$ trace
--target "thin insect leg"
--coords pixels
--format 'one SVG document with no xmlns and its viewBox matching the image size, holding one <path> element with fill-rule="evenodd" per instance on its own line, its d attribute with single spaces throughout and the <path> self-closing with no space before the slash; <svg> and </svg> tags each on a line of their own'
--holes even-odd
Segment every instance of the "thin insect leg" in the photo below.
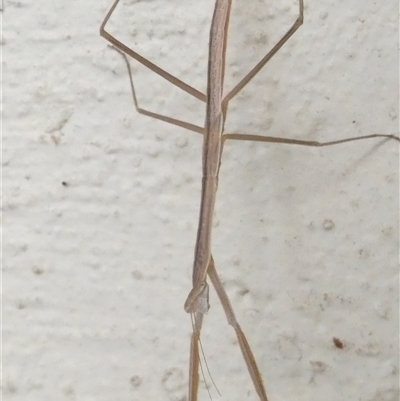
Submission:
<svg viewBox="0 0 400 401">
<path fill-rule="evenodd" d="M 199 378 L 199 366 L 201 371 L 205 386 L 209 395 L 209 398 L 212 399 L 210 389 L 205 378 L 205 374 L 204 367 L 208 373 L 212 383 L 216 390 L 219 395 L 222 396 L 211 375 L 204 352 L 200 337 L 201 333 L 202 322 L 204 315 L 198 312 L 191 315 L 192 328 L 192 332 L 190 352 L 189 375 L 189 401 L 197 399 Z M 204 366 L 201 362 L 199 350 L 201 350 L 201 355 L 203 356 Z"/>
<path fill-rule="evenodd" d="M 338 144 L 360 140 L 376 138 L 385 138 L 400 141 L 398 136 L 391 134 L 374 134 L 363 136 L 346 138 L 339 140 L 323 142 L 294 139 L 269 136 L 232 133 L 223 134 L 222 139 L 224 143 L 227 140 L 255 141 L 260 142 L 275 143 L 292 144 L 301 146 L 320 147 L 336 145 Z M 134 86 L 132 72 L 126 54 L 115 47 L 109 46 L 114 50 L 118 52 L 124 59 L 127 68 L 131 91 L 133 101 L 136 111 L 140 114 L 148 116 L 191 131 L 204 135 L 204 128 L 184 121 L 166 116 L 141 108 L 138 103 Z"/>
<path fill-rule="evenodd" d="M 223 308 L 229 324 L 234 328 L 242 354 L 245 361 L 255 389 L 261 401 L 268 401 L 263 381 L 256 362 L 253 353 L 247 340 L 237 320 L 230 302 L 225 290 L 216 271 L 212 255 L 208 268 L 207 273 L 216 291 Z"/>
<path fill-rule="evenodd" d="M 128 55 L 157 74 L 184 91 L 202 101 L 206 102 L 206 95 L 167 72 L 139 54 L 121 42 L 104 29 L 112 15 L 120 0 L 115 0 L 100 27 L 100 34 L 116 48 L 122 53 Z M 265 65 L 279 50 L 303 23 L 303 0 L 299 0 L 299 16 L 295 22 L 282 38 L 244 78 L 226 95 L 222 102 L 222 106 L 223 114 L 226 114 L 228 103 Z M 202 133 L 201 128 L 191 124 L 142 109 L 138 105 L 134 95 L 135 106 L 139 113 L 146 115 L 195 132 Z M 224 53 L 226 49 L 226 38 L 224 44 Z M 133 81 L 130 75 L 131 85 L 133 87 Z"/>
<path fill-rule="evenodd" d="M 204 128 L 184 121 L 149 111 L 140 107 L 136 96 L 136 92 L 134 86 L 133 78 L 132 73 L 128 59 L 125 53 L 124 53 L 117 48 L 112 46 L 109 46 L 114 50 L 118 52 L 124 59 L 127 68 L 130 85 L 133 102 L 136 110 L 140 114 L 145 115 L 152 118 L 163 121 L 168 123 L 200 134 L 204 134 Z"/>
<path fill-rule="evenodd" d="M 376 138 L 393 139 L 400 142 L 400 138 L 398 136 L 391 134 L 376 134 L 366 135 L 358 137 L 353 137 L 347 138 L 331 141 L 324 142 L 304 140 L 277 137 L 257 135 L 253 135 L 239 134 L 234 133 L 230 134 L 223 134 L 222 139 L 224 143 L 227 140 L 255 141 L 259 142 L 276 143 L 289 144 L 294 145 L 314 147 L 320 147 L 336 145 L 344 143 L 351 142 L 368 139 Z"/>
<path fill-rule="evenodd" d="M 304 7 L 303 0 L 299 0 L 299 11 L 298 16 L 296 20 L 290 28 L 285 34 L 278 42 L 260 61 L 230 92 L 225 96 L 222 102 L 222 109 L 226 115 L 229 101 L 239 93 L 258 73 L 268 62 L 282 47 L 298 29 L 303 23 L 304 17 Z"/>
<path fill-rule="evenodd" d="M 197 90 L 191 86 L 185 83 L 161 68 L 156 65 L 133 50 L 128 47 L 105 30 L 105 26 L 111 17 L 120 0 L 115 0 L 115 1 L 108 12 L 103 22 L 100 27 L 100 35 L 103 37 L 119 50 L 133 58 L 143 65 L 162 77 L 174 85 L 191 95 L 204 102 L 206 102 L 206 95 Z"/>
<path fill-rule="evenodd" d="M 150 111 L 139 107 L 135 92 L 132 74 L 126 55 L 130 56 L 154 72 L 189 94 L 206 103 L 206 95 L 198 91 L 194 88 L 175 77 L 151 62 L 118 40 L 105 30 L 105 26 L 111 17 L 120 0 L 115 0 L 103 21 L 100 28 L 100 34 L 114 46 L 115 50 L 119 51 L 123 55 L 127 65 L 132 95 L 135 107 L 138 113 L 181 127 L 200 134 L 204 134 L 204 128 L 176 119 L 156 113 Z M 300 26 L 303 22 L 303 0 L 299 0 L 299 15 L 296 21 L 283 37 L 271 50 L 226 96 L 222 102 L 222 110 L 226 116 L 227 106 L 230 100 L 249 82 L 278 51 Z M 226 50 L 226 35 L 224 41 L 224 55 Z M 229 18 L 226 23 L 229 24 Z"/>
<path fill-rule="evenodd" d="M 197 401 L 198 390 L 199 384 L 199 372 L 200 358 L 199 349 L 200 337 L 203 319 L 204 314 L 200 313 L 193 313 L 192 316 L 192 320 L 193 330 L 191 338 L 190 351 L 189 374 L 189 401 Z"/>
</svg>

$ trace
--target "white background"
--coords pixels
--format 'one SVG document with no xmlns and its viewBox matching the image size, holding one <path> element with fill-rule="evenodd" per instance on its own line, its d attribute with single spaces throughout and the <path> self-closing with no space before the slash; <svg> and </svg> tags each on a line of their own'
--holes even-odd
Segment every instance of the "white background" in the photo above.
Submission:
<svg viewBox="0 0 400 401">
<path fill-rule="evenodd" d="M 3 282 L 3 395 L 8 401 L 83 400 L 185 400 L 187 392 L 190 321 L 182 306 L 189 291 L 199 204 L 201 173 L 201 136 L 140 115 L 133 108 L 125 65 L 97 31 L 112 1 L 10 1 L 5 1 L 3 13 L 4 116 L 3 163 L 5 220 Z M 213 251 L 218 268 L 258 361 L 271 401 L 335 400 L 390 401 L 398 400 L 398 145 L 393 141 L 370 140 L 320 149 L 247 142 L 227 143 L 223 157 L 216 211 Z M 377 133 L 398 132 L 398 105 L 397 0 L 307 1 L 304 25 L 231 105 L 227 131 L 301 138 L 320 141 Z M 205 91 L 208 33 L 214 1 L 123 1 L 108 27 L 119 39 L 201 91 Z M 226 79 L 229 88 L 244 75 L 281 36 L 296 18 L 296 1 L 236 1 L 232 11 Z M 234 338 L 213 292 L 210 311 L 205 320 L 203 348 L 214 379 L 225 400 L 257 400 Z M 204 104 L 192 100 L 132 62 L 141 106 L 201 125 L 204 119 Z M 334 346 L 334 336 L 344 342 L 343 350 Z M 209 399 L 203 385 L 200 400 Z M 213 400 L 220 399 L 212 388 Z"/>
</svg>

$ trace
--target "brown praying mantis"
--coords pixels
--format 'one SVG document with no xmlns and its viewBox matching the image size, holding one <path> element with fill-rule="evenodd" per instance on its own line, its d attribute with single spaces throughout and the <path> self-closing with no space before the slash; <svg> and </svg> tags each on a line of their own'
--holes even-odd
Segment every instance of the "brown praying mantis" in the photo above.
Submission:
<svg viewBox="0 0 400 401">
<path fill-rule="evenodd" d="M 253 353 L 237 319 L 214 263 L 211 250 L 212 228 L 222 151 L 226 140 L 232 140 L 280 143 L 302 146 L 321 147 L 374 138 L 389 138 L 399 141 L 395 135 L 375 134 L 322 142 L 283 138 L 268 136 L 225 133 L 224 128 L 230 102 L 258 73 L 302 25 L 304 10 L 303 0 L 298 0 L 298 16 L 290 28 L 268 53 L 263 57 L 231 91 L 224 95 L 224 86 L 225 64 L 229 20 L 232 0 L 216 0 L 210 29 L 207 82 L 207 94 L 202 93 L 146 59 L 107 32 L 105 28 L 120 0 L 115 1 L 101 25 L 100 32 L 124 57 L 127 64 L 134 104 L 139 113 L 190 130 L 203 136 L 203 173 L 200 212 L 192 275 L 192 288 L 187 298 L 183 309 L 192 316 L 193 331 L 191 341 L 189 375 L 189 401 L 197 400 L 199 381 L 200 352 L 199 347 L 203 318 L 209 307 L 209 279 L 219 298 L 229 324 L 233 327 L 245 362 L 257 395 L 261 401 L 268 401 L 266 390 Z M 168 81 L 199 100 L 206 103 L 206 119 L 204 128 L 140 108 L 136 98 L 132 75 L 126 55 L 130 56 Z"/>
</svg>

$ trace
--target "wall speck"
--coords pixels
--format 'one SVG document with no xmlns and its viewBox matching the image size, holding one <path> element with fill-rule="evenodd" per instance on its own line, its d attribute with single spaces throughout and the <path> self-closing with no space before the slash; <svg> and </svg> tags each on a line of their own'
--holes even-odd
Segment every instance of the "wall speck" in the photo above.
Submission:
<svg viewBox="0 0 400 401">
<path fill-rule="evenodd" d="M 17 393 L 17 387 L 14 383 L 10 381 L 6 381 L 4 385 L 4 393 L 7 394 L 13 394 Z"/>
<path fill-rule="evenodd" d="M 73 114 L 73 108 L 69 108 L 61 111 L 58 115 L 50 117 L 50 121 L 45 132 L 50 135 L 50 137 L 54 143 L 54 144 L 58 145 L 61 141 L 62 135 L 62 131 L 65 126 Z"/>
<path fill-rule="evenodd" d="M 315 382 L 315 377 L 320 374 L 322 374 L 327 370 L 328 366 L 327 364 L 321 361 L 314 361 L 310 360 L 310 364 L 313 372 L 309 382 L 310 384 Z"/>
<path fill-rule="evenodd" d="M 36 275 L 42 275 L 44 273 L 44 269 L 42 267 L 38 266 L 37 267 L 36 265 L 32 267 L 32 272 Z"/>
<path fill-rule="evenodd" d="M 143 275 L 142 272 L 141 272 L 137 270 L 136 270 L 131 273 L 133 278 L 136 280 L 140 280 L 143 279 Z"/>
<path fill-rule="evenodd" d="M 345 346 L 344 343 L 338 338 L 334 337 L 332 338 L 333 344 L 334 344 L 336 348 L 342 349 L 346 347 Z"/>
<path fill-rule="evenodd" d="M 397 113 L 395 109 L 393 108 L 392 107 L 389 113 L 389 117 L 393 120 L 396 120 L 397 118 Z"/>
<path fill-rule="evenodd" d="M 176 138 L 175 144 L 177 147 L 181 149 L 186 147 L 188 143 L 188 141 L 187 137 L 184 137 L 182 136 L 177 139 Z"/>
<path fill-rule="evenodd" d="M 142 382 L 142 378 L 139 376 L 135 375 L 131 377 L 129 381 L 132 386 L 132 387 L 137 388 L 141 386 Z"/>
<path fill-rule="evenodd" d="M 162 384 L 165 390 L 175 399 L 180 399 L 186 392 L 186 380 L 184 375 L 181 369 L 175 368 L 171 368 L 166 370 L 163 376 L 162 380 Z"/>
<path fill-rule="evenodd" d="M 73 396 L 75 392 L 73 385 L 69 383 L 65 383 L 67 384 L 63 384 L 61 389 L 63 394 L 67 396 Z"/>
<path fill-rule="evenodd" d="M 333 230 L 335 227 L 335 225 L 333 221 L 329 219 L 325 219 L 322 224 L 323 229 L 327 231 Z"/>
<path fill-rule="evenodd" d="M 17 309 L 22 310 L 26 308 L 27 306 L 27 304 L 26 303 L 22 301 L 18 301 L 17 304 Z"/>
</svg>

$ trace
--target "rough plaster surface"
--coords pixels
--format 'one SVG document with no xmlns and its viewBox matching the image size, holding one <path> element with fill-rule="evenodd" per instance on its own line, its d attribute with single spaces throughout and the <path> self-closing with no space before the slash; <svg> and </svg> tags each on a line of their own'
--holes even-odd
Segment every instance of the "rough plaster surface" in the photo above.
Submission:
<svg viewBox="0 0 400 401">
<path fill-rule="evenodd" d="M 185 400 L 191 319 L 182 309 L 190 284 L 200 191 L 201 137 L 137 114 L 132 105 L 124 62 L 97 33 L 110 1 L 8 1 L 4 4 L 4 124 L 3 159 L 5 226 L 4 232 L 3 307 L 3 396 L 9 401 L 82 400 Z M 216 262 L 237 313 L 255 353 L 272 401 L 398 400 L 398 146 L 393 142 L 370 141 L 322 149 L 251 143 L 226 143 L 220 180 L 213 247 Z M 227 127 L 229 131 L 323 140 L 376 133 L 398 132 L 397 0 L 306 1 L 305 24 L 253 82 L 232 102 Z M 114 34 L 172 73 L 201 90 L 205 90 L 207 38 L 214 1 L 124 1 L 109 26 Z M 229 88 L 275 43 L 295 19 L 295 1 L 238 1 L 234 2 L 226 79 Z M 203 345 L 210 370 L 224 400 L 257 400 L 232 333 L 213 292 L 210 311 L 205 320 Z M 132 62 L 142 106 L 202 125 L 205 107 Z M 201 400 L 209 399 L 202 385 Z M 213 389 L 213 400 L 221 399 Z"/>
</svg>

